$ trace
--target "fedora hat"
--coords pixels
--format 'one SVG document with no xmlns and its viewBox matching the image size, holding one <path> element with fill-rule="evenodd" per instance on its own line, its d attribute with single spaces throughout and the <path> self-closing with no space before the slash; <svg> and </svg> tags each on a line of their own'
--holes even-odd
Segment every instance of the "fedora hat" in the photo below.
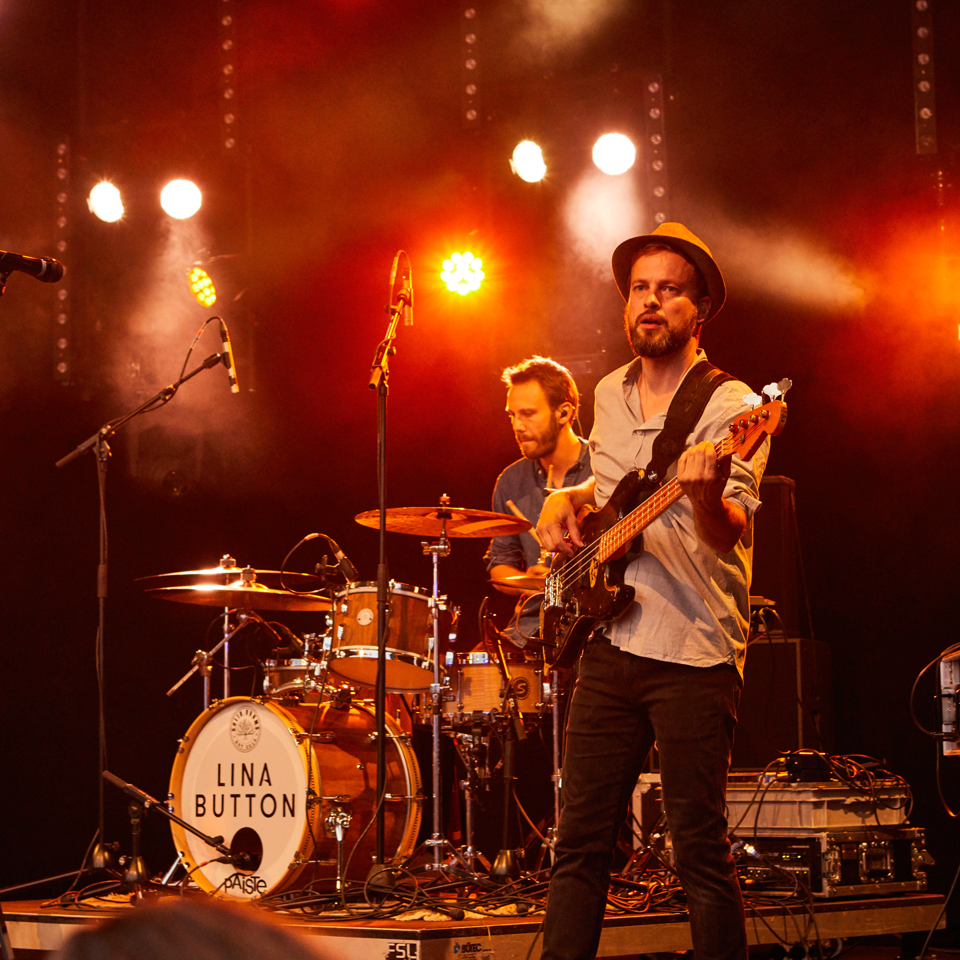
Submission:
<svg viewBox="0 0 960 960">
<path fill-rule="evenodd" d="M 662 224 L 651 234 L 634 237 L 619 244 L 613 253 L 612 264 L 616 284 L 625 301 L 629 298 L 631 268 L 637 254 L 647 243 L 660 242 L 675 249 L 694 263 L 701 271 L 705 279 L 711 304 L 707 319 L 712 319 L 721 308 L 725 299 L 725 286 L 722 275 L 708 247 L 681 223 L 667 222 Z"/>
</svg>

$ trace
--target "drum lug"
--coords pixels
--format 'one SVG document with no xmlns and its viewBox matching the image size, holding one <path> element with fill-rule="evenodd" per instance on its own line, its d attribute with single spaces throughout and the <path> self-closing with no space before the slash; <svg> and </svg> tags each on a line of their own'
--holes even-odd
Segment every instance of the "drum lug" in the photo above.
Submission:
<svg viewBox="0 0 960 960">
<path fill-rule="evenodd" d="M 291 729 L 290 732 L 299 745 L 305 741 L 311 739 L 316 743 L 336 743 L 336 735 L 334 731 L 318 731 L 311 734 L 305 732 L 295 731 Z"/>
</svg>

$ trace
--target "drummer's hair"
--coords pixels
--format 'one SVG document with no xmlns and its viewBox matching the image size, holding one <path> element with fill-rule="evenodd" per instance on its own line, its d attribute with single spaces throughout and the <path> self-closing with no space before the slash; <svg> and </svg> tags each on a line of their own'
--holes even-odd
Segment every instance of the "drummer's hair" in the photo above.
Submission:
<svg viewBox="0 0 960 960">
<path fill-rule="evenodd" d="M 556 410 L 562 403 L 569 402 L 572 406 L 571 422 L 577 417 L 579 406 L 579 393 L 573 377 L 568 369 L 551 358 L 536 355 L 504 370 L 501 379 L 508 387 L 532 381 L 539 383 L 552 410 Z"/>
<path fill-rule="evenodd" d="M 251 906 L 229 906 L 212 900 L 198 901 L 175 900 L 136 908 L 128 914 L 78 932 L 72 936 L 55 956 L 56 960 L 168 960 L 175 957 L 181 960 L 314 960 L 322 956 L 304 942 L 299 935 L 284 929 Z"/>
</svg>

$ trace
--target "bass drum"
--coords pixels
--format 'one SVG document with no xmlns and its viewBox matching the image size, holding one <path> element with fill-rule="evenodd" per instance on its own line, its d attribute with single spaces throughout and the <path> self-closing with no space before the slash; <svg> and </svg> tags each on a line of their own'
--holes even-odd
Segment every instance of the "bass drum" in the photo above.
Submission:
<svg viewBox="0 0 960 960">
<path fill-rule="evenodd" d="M 346 878 L 363 882 L 375 857 L 376 827 L 367 829 L 374 814 L 377 777 L 375 712 L 366 703 L 340 707 L 329 703 L 294 705 L 237 697 L 214 704 L 193 723 L 182 740 L 171 774 L 169 808 L 179 817 L 209 836 L 220 836 L 233 853 L 244 852 L 251 856 L 250 870 L 211 861 L 221 854 L 178 824 L 171 824 L 174 843 L 193 879 L 208 893 L 235 899 L 263 898 L 319 880 L 337 881 L 338 854 L 342 852 Z M 418 764 L 406 737 L 387 716 L 385 831 L 386 859 L 391 863 L 401 862 L 413 852 L 420 824 L 422 802 Z M 338 829 L 344 834 L 342 848 L 337 841 Z"/>
</svg>

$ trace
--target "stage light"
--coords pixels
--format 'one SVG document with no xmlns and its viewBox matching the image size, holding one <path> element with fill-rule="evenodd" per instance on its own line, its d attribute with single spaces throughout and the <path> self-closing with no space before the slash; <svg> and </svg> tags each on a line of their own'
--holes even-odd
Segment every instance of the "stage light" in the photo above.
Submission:
<svg viewBox="0 0 960 960">
<path fill-rule="evenodd" d="M 121 219 L 124 213 L 124 208 L 119 190 L 109 182 L 103 181 L 93 187 L 87 201 L 88 207 L 92 213 L 104 222 L 115 222 Z"/>
<path fill-rule="evenodd" d="M 216 303 L 217 296 L 214 284 L 208 273 L 200 267 L 192 267 L 188 274 L 191 290 L 200 306 L 211 307 Z"/>
<path fill-rule="evenodd" d="M 450 259 L 444 261 L 441 278 L 449 291 L 465 296 L 471 292 L 478 290 L 485 276 L 482 267 L 482 261 L 469 252 L 460 253 L 453 253 Z"/>
<path fill-rule="evenodd" d="M 543 158 L 541 148 L 534 142 L 526 140 L 519 143 L 514 150 L 510 163 L 514 173 L 526 182 L 533 183 L 540 181 L 546 173 L 546 168 Z"/>
<path fill-rule="evenodd" d="M 199 210 L 202 200 L 202 196 L 198 187 L 190 181 L 181 179 L 169 182 L 163 189 L 160 196 L 161 206 L 168 215 L 176 219 L 186 219 L 192 216 Z"/>
<path fill-rule="evenodd" d="M 613 133 L 601 136 L 594 145 L 593 152 L 593 161 L 601 171 L 611 176 L 622 174 L 633 166 L 636 156 L 636 150 L 632 142 L 625 135 Z"/>
</svg>

